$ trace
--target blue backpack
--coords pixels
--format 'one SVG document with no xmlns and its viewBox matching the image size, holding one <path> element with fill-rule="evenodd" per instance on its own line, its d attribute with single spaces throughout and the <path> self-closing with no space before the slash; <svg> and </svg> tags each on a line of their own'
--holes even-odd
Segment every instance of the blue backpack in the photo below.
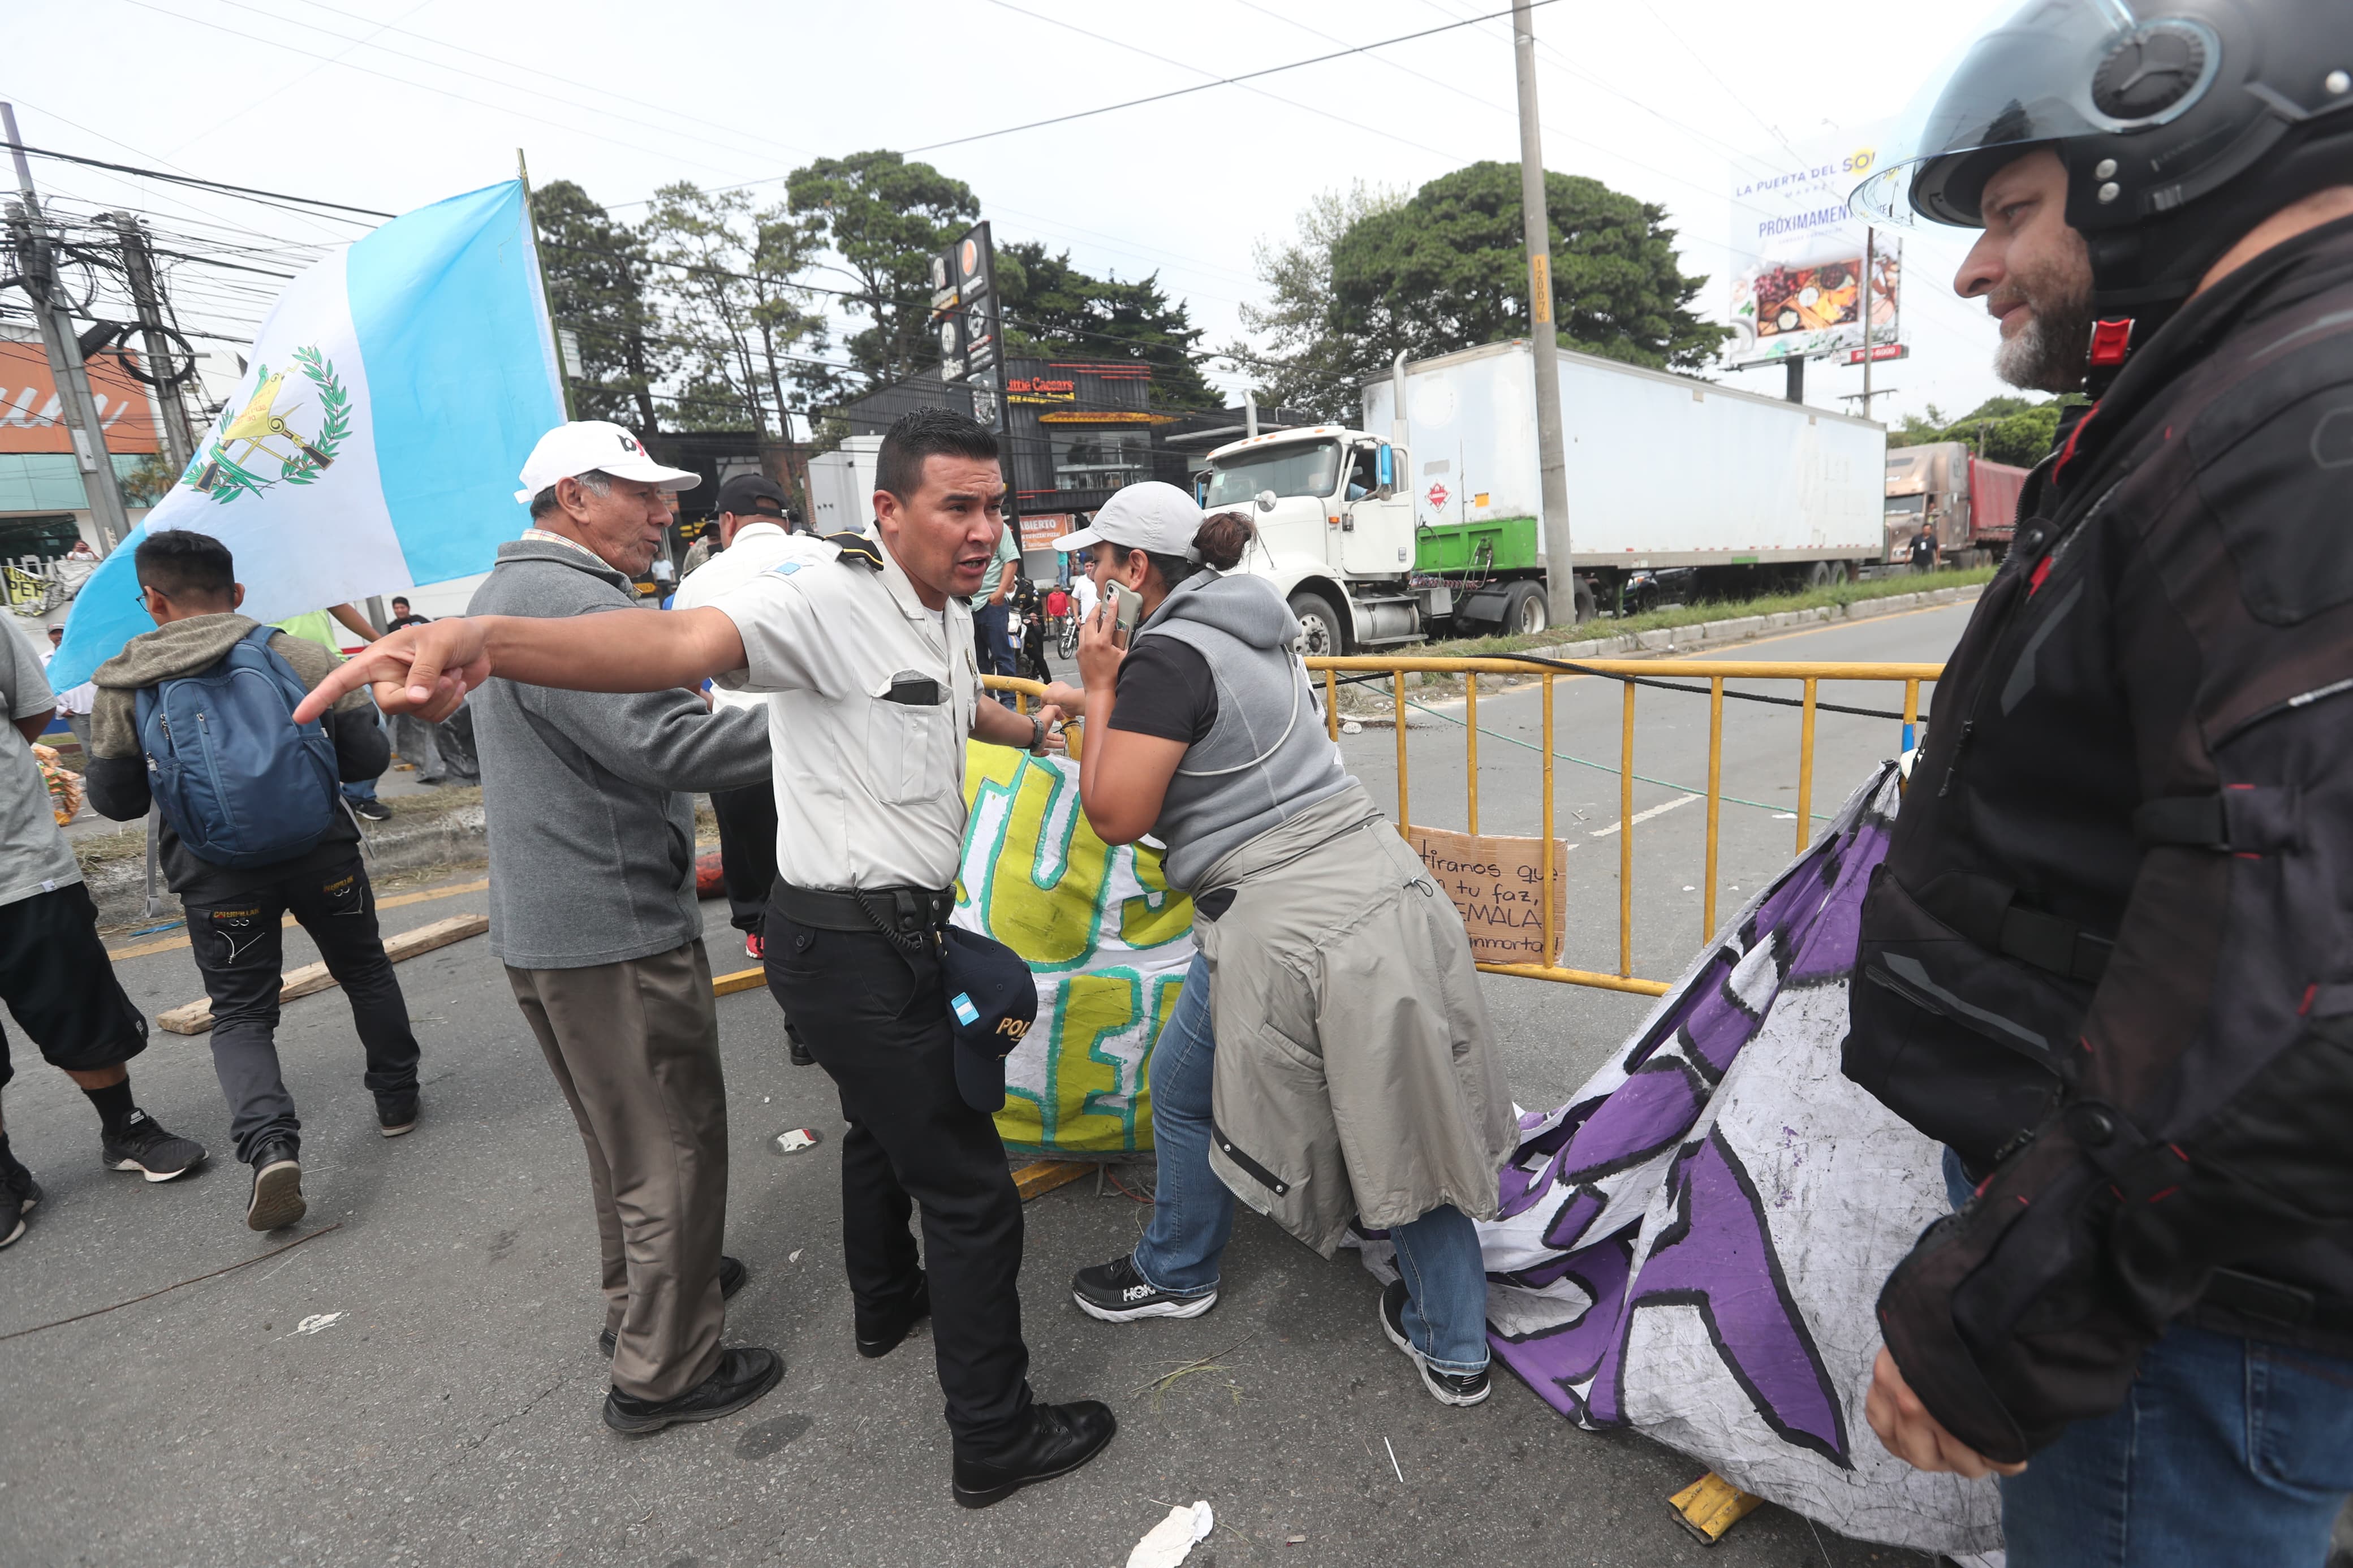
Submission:
<svg viewBox="0 0 2353 1568">
<path fill-rule="evenodd" d="M 190 853 L 209 863 L 238 868 L 272 865 L 304 854 L 321 840 L 335 821 L 341 800 L 335 749 L 321 723 L 294 724 L 290 713 L 308 690 L 287 661 L 267 647 L 274 627 L 256 627 L 202 673 L 165 679 L 136 693 L 136 720 L 153 801 Z"/>
</svg>

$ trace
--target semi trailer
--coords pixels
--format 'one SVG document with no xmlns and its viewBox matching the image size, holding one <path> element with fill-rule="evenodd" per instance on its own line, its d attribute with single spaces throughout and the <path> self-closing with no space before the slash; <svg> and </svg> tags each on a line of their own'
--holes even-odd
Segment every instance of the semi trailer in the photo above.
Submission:
<svg viewBox="0 0 2353 1568">
<path fill-rule="evenodd" d="M 1543 631 L 1548 621 L 1531 349 L 1515 341 L 1407 364 L 1364 388 L 1364 426 L 1323 426 L 1258 436 L 1212 450 L 1196 485 L 1208 510 L 1249 509 L 1261 532 L 1242 568 L 1272 580 L 1303 623 L 1310 653 L 1346 652 L 1451 635 Z M 1583 354 L 1558 355 L 1572 555 L 1580 619 L 1656 568 L 1701 567 L 1704 594 L 1785 582 L 1825 584 L 1882 556 L 1884 429 L 1868 421 Z"/>
<path fill-rule="evenodd" d="M 1961 566 L 1998 563 L 2005 556 L 2014 533 L 2019 500 L 2029 470 L 1980 459 L 1965 442 L 1944 442 L 1889 449 L 1886 458 L 1884 512 L 1885 563 L 1903 563 L 1924 520 L 1933 526 L 1943 561 Z"/>
</svg>

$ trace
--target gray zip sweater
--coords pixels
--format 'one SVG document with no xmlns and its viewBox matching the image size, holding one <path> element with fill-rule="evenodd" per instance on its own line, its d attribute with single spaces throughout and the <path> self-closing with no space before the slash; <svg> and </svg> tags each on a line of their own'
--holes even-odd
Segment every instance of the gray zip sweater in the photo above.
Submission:
<svg viewBox="0 0 2353 1568">
<path fill-rule="evenodd" d="M 558 690 L 493 678 L 470 698 L 481 767 L 490 856 L 491 942 L 501 961 L 514 968 L 576 968 L 626 961 L 670 951 L 699 937 L 702 924 L 694 886 L 694 823 L 691 792 L 744 787 L 770 778 L 766 715 L 760 710 L 707 710 L 701 696 L 680 689 L 623 695 Z M 627 577 L 569 545 L 524 539 L 501 546 L 493 571 L 469 605 L 469 614 L 557 617 L 635 607 Z"/>
<path fill-rule="evenodd" d="M 1171 887 L 1192 891 L 1201 875 L 1232 850 L 1339 794 L 1353 783 L 1315 710 L 1306 671 L 1293 649 L 1301 627 L 1282 597 L 1262 578 L 1209 571 L 1189 576 L 1173 589 L 1136 635 L 1167 637 L 1192 647 L 1204 657 L 1218 688 L 1218 714 L 1208 732 L 1187 749 L 1167 787 L 1153 833 L 1168 847 L 1163 871 Z"/>
</svg>

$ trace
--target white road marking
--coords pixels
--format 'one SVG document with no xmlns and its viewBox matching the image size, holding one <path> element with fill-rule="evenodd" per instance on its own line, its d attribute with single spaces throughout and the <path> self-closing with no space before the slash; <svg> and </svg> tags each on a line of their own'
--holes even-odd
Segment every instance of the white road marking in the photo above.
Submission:
<svg viewBox="0 0 2353 1568">
<path fill-rule="evenodd" d="M 1640 824 L 1685 805 L 1703 798 L 1699 795 L 1685 794 L 1634 815 L 1630 819 L 1631 824 Z M 1589 837 L 1599 837 L 1618 834 L 1622 824 L 1613 823 L 1608 826 L 1589 832 Z"/>
</svg>

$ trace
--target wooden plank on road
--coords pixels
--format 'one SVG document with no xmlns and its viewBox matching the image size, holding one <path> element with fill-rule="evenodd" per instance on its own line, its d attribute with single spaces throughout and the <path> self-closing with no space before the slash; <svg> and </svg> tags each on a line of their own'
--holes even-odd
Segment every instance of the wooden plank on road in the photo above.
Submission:
<svg viewBox="0 0 2353 1568">
<path fill-rule="evenodd" d="M 470 914 L 448 918 L 384 940 L 386 956 L 395 963 L 486 931 L 490 923 L 486 914 Z M 172 1033 L 195 1036 L 208 1031 L 215 1026 L 208 997 L 159 1014 L 158 1026 Z M 283 974 L 279 1000 L 283 1003 L 332 987 L 337 984 L 323 963 L 313 963 Z"/>
</svg>

